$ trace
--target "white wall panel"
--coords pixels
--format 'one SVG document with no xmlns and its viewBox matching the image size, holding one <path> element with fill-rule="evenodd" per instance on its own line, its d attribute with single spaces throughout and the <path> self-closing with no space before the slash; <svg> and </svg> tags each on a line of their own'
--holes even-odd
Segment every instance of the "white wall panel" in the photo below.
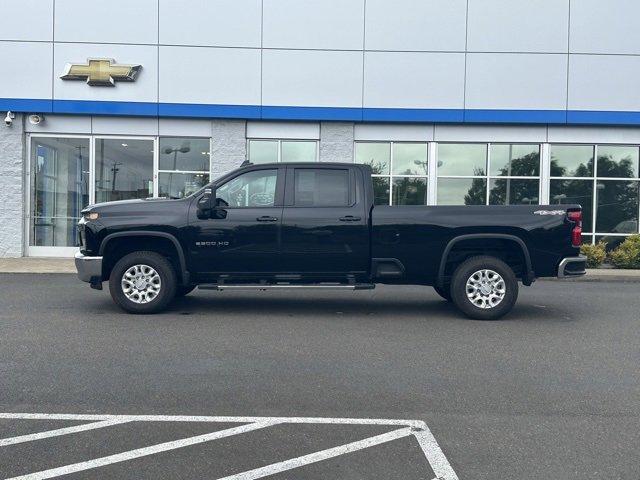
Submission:
<svg viewBox="0 0 640 480">
<path fill-rule="evenodd" d="M 199 47 L 160 47 L 160 102 L 175 103 L 190 103 L 256 105 L 260 104 L 260 50 L 249 49 Z"/>
<path fill-rule="evenodd" d="M 53 115 L 45 115 L 45 121 L 37 125 L 33 125 L 27 121 L 25 124 L 25 131 L 35 133 L 54 133 L 77 134 L 91 134 L 91 116 Z"/>
<path fill-rule="evenodd" d="M 401 125 L 393 124 L 355 124 L 354 137 L 355 141 L 402 141 L 425 142 L 433 140 L 434 132 L 434 124 Z"/>
<path fill-rule="evenodd" d="M 52 72 L 52 58 L 53 52 L 51 44 L 47 43 L 0 42 L 0 65 L 11 66 L 11 68 L 3 68 L 0 72 L 0 98 L 51 99 L 52 86 L 51 82 Z"/>
<path fill-rule="evenodd" d="M 320 139 L 320 124 L 312 122 L 285 122 L 249 121 L 247 124 L 246 138 L 253 138 L 293 139 Z"/>
<path fill-rule="evenodd" d="M 640 110 L 640 56 L 571 55 L 569 73 L 569 110 L 605 110 L 636 111 Z"/>
<path fill-rule="evenodd" d="M 467 55 L 466 108 L 475 109 L 521 109 L 554 110 L 566 108 L 566 87 L 567 55 L 551 54 L 494 54 L 472 53 Z"/>
<path fill-rule="evenodd" d="M 622 144 L 640 144 L 640 128 L 636 127 L 622 127 L 600 126 L 596 127 L 586 126 L 549 126 L 548 131 L 548 141 L 551 143 L 596 143 L 603 144 L 607 143 Z"/>
<path fill-rule="evenodd" d="M 7 0 L 0 3 L 0 40 L 20 40 L 43 41 L 51 41 L 53 37 L 53 0 L 31 0 L 9 1 Z"/>
<path fill-rule="evenodd" d="M 364 94 L 364 107 L 431 108 L 463 108 L 464 100 L 464 53 L 390 52 L 365 52 Z"/>
<path fill-rule="evenodd" d="M 490 125 L 435 125 L 435 141 L 444 142 L 517 142 L 540 143 L 546 142 L 547 134 L 547 126 L 518 126 L 502 125 L 498 126 Z"/>
<path fill-rule="evenodd" d="M 465 47 L 466 25 L 466 0 L 367 0 L 366 7 L 366 27 L 365 48 L 372 50 L 427 51 L 464 51 Z"/>
<path fill-rule="evenodd" d="M 363 49 L 364 13 L 364 0 L 264 0 L 263 21 L 263 46 L 269 48 L 351 49 Z"/>
<path fill-rule="evenodd" d="M 158 135 L 158 118 L 115 117 L 105 116 L 94 116 L 92 119 L 92 134 L 117 135 L 145 135 L 154 136 Z"/>
<path fill-rule="evenodd" d="M 54 80 L 54 99 L 61 99 L 148 102 L 157 102 L 158 97 L 157 74 L 157 47 L 153 46 L 55 43 Z M 84 81 L 77 81 L 63 80 L 58 77 L 63 74 L 66 63 L 86 63 L 88 58 L 112 58 L 121 64 L 141 64 L 142 68 L 135 82 L 117 82 L 115 87 L 91 87 Z"/>
<path fill-rule="evenodd" d="M 261 0 L 160 0 L 159 14 L 160 20 L 160 43 L 174 45 L 189 45 L 243 47 L 260 47 L 261 31 Z"/>
<path fill-rule="evenodd" d="M 191 119 L 159 118 L 159 135 L 164 136 L 190 136 L 211 137 L 211 120 Z"/>
<path fill-rule="evenodd" d="M 77 0 L 56 0 L 55 7 L 55 40 L 63 42 L 85 42 L 132 43 L 155 44 L 158 40 L 158 0 L 119 0 L 99 1 Z"/>
<path fill-rule="evenodd" d="M 468 23 L 468 50 L 486 52 L 551 52 L 556 53 L 567 52 L 568 36 L 569 0 L 529 0 L 525 1 L 503 0 L 469 0 Z"/>
<path fill-rule="evenodd" d="M 264 50 L 263 55 L 263 105 L 319 106 L 348 107 L 360 107 L 362 103 L 362 52 L 269 50 Z"/>
<path fill-rule="evenodd" d="M 570 45 L 571 52 L 586 53 L 640 54 L 640 29 L 637 24 L 640 17 L 640 2 L 636 0 L 571 0 L 571 12 Z"/>
</svg>

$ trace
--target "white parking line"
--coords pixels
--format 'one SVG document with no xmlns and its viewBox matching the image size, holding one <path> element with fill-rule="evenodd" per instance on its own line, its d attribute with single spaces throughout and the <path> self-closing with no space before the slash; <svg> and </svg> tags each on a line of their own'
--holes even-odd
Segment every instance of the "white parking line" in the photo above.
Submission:
<svg viewBox="0 0 640 480">
<path fill-rule="evenodd" d="M 0 439 L 0 447 L 4 446 L 17 444 L 41 439 L 54 437 L 106 427 L 130 422 L 129 420 L 121 419 L 110 419 L 107 420 L 90 423 L 57 429 L 19 436 L 8 438 Z"/>
<path fill-rule="evenodd" d="M 313 463 L 360 450 L 391 441 L 411 435 L 411 428 L 407 427 L 358 441 L 295 458 L 225 477 L 218 480 L 253 480 L 296 468 Z"/>
<path fill-rule="evenodd" d="M 20 476 L 9 479 L 7 480 L 43 480 L 116 463 L 175 449 L 181 448 L 243 433 L 263 428 L 274 425 L 274 422 L 262 422 L 260 423 L 254 423 L 182 439 L 163 443 L 103 457 L 55 468 Z"/>
<path fill-rule="evenodd" d="M 425 422 L 417 420 L 344 418 L 302 417 L 255 417 L 221 416 L 149 415 L 71 414 L 26 413 L 0 413 L 0 419 L 47 420 L 71 420 L 95 422 L 82 425 L 17 437 L 4 439 L 7 445 L 61 435 L 128 422 L 199 422 L 222 423 L 244 423 L 244 425 L 206 434 L 163 443 L 69 465 L 32 473 L 6 480 L 41 480 L 99 467 L 239 434 L 280 424 L 322 424 L 399 426 L 403 428 L 350 443 L 225 477 L 220 480 L 252 480 L 338 456 L 412 435 L 416 438 L 427 460 L 439 480 L 458 480 L 457 476 Z"/>
</svg>

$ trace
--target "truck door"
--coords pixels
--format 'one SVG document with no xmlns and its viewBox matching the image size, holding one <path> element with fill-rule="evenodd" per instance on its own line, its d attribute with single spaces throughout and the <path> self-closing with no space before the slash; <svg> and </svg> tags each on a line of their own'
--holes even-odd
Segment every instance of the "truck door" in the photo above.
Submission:
<svg viewBox="0 0 640 480">
<path fill-rule="evenodd" d="M 355 168 L 328 165 L 324 166 L 317 166 L 288 166 L 287 171 L 287 178 L 285 190 L 285 203 L 282 216 L 281 249 L 283 269 L 288 272 L 311 275 L 352 274 L 362 278 L 369 269 L 369 235 L 362 183 L 359 173 Z M 356 188 L 357 182 L 360 182 L 360 187 Z"/>
<path fill-rule="evenodd" d="M 279 241 L 284 185 L 285 168 L 271 168 L 255 169 L 239 174 L 215 189 L 216 206 L 213 210 L 210 218 L 197 218 L 195 206 L 190 213 L 191 238 L 190 247 L 192 270 L 202 274 L 236 273 L 245 274 L 274 272 L 278 270 Z"/>
</svg>

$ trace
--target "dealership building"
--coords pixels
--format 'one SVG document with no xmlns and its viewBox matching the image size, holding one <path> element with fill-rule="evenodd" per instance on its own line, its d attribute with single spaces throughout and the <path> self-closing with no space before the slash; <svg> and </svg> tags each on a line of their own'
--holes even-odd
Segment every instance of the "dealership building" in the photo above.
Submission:
<svg viewBox="0 0 640 480">
<path fill-rule="evenodd" d="M 146 197 L 183 197 L 244 162 L 359 162 L 373 165 L 376 203 L 397 205 L 506 204 L 582 204 L 585 213 L 584 240 L 616 243 L 631 233 L 638 233 L 640 126 L 640 3 L 633 0 L 22 0 L 0 4 L 0 135 L 0 257 L 39 256 L 72 256 L 77 242 L 75 226 L 83 207 L 91 203 Z"/>
</svg>

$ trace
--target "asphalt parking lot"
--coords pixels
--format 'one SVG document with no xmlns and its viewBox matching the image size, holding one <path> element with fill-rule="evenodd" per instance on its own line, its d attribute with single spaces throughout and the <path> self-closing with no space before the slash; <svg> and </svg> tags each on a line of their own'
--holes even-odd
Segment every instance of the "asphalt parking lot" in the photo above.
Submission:
<svg viewBox="0 0 640 480">
<path fill-rule="evenodd" d="M 427 287 L 387 287 L 361 292 L 195 292 L 176 303 L 170 312 L 153 316 L 131 316 L 115 308 L 107 292 L 95 292 L 68 274 L 0 274 L 0 478 L 194 478 L 354 479 L 526 479 L 640 479 L 640 283 L 542 281 L 522 290 L 518 304 L 506 321 L 486 322 L 466 320 Z"/>
</svg>

